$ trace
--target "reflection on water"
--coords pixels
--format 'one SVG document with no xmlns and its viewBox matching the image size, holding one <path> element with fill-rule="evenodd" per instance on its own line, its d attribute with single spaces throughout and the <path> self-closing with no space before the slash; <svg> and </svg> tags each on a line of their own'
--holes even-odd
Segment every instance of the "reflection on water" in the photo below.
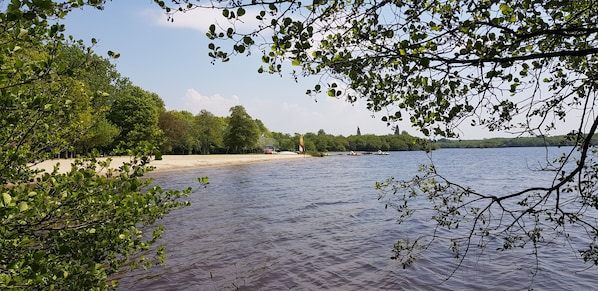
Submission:
<svg viewBox="0 0 598 291">
<path fill-rule="evenodd" d="M 539 274 L 535 275 L 536 263 L 530 256 L 530 249 L 500 254 L 489 250 L 480 256 L 473 256 L 447 281 L 457 263 L 443 244 L 430 250 L 411 267 L 404 269 L 390 258 L 392 245 L 403 235 L 430 228 L 429 221 L 416 220 L 404 225 L 395 224 L 396 214 L 377 199 L 373 184 L 392 176 L 405 180 L 416 173 L 418 165 L 430 162 L 423 152 L 394 152 L 387 156 L 363 155 L 358 157 L 339 155 L 324 158 L 156 173 L 152 174 L 157 184 L 165 188 L 184 188 L 194 183 L 196 176 L 210 176 L 209 188 L 195 190 L 191 197 L 192 206 L 175 211 L 162 221 L 167 230 L 162 240 L 167 248 L 167 266 L 137 271 L 125 275 L 120 284 L 121 290 L 321 290 L 455 290 L 459 289 L 522 290 L 531 287 L 542 290 L 569 290 L 592 289 L 598 276 L 578 259 L 572 258 L 572 251 L 560 244 L 541 254 Z M 440 150 L 432 154 L 437 167 L 451 178 L 499 191 L 515 183 L 522 188 L 533 182 L 549 179 L 543 173 L 529 170 L 530 161 L 535 163 L 544 157 L 543 149 L 476 149 L 472 150 Z"/>
</svg>

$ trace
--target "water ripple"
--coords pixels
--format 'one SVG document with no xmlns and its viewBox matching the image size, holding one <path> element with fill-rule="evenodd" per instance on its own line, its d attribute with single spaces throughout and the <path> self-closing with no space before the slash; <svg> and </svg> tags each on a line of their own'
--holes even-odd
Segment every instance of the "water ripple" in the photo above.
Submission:
<svg viewBox="0 0 598 291">
<path fill-rule="evenodd" d="M 167 230 L 161 242 L 167 246 L 167 266 L 134 271 L 120 279 L 121 290 L 422 290 L 525 290 L 529 288 L 544 290 L 593 290 L 598 276 L 577 259 L 571 257 L 572 250 L 557 242 L 543 246 L 550 250 L 537 261 L 540 271 L 536 274 L 536 262 L 527 250 L 499 253 L 489 251 L 470 258 L 453 274 L 457 263 L 443 244 L 435 244 L 412 266 L 406 269 L 390 258 L 392 245 L 402 236 L 415 233 L 423 233 L 431 227 L 426 219 L 415 219 L 406 225 L 397 225 L 394 211 L 385 209 L 371 185 L 390 176 L 405 178 L 415 175 L 418 164 L 428 162 L 423 153 L 393 153 L 385 157 L 371 156 L 352 157 L 336 156 L 319 159 L 180 171 L 153 174 L 156 183 L 164 188 L 183 188 L 193 184 L 195 177 L 210 176 L 209 188 L 195 190 L 191 197 L 192 206 L 175 211 L 162 221 Z M 503 169 L 505 164 L 512 165 L 513 153 L 478 149 L 469 151 L 442 150 L 434 153 L 438 168 L 458 180 L 479 183 L 490 189 L 503 189 L 505 177 L 514 177 L 509 183 L 526 183 L 540 179 L 535 171 L 524 177 L 521 169 Z M 482 176 L 475 167 L 457 167 L 465 163 L 490 169 Z"/>
</svg>

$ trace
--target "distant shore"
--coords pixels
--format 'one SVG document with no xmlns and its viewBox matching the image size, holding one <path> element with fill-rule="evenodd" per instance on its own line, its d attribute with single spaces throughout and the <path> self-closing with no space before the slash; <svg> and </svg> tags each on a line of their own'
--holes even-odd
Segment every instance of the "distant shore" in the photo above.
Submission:
<svg viewBox="0 0 598 291">
<path fill-rule="evenodd" d="M 150 165 L 155 167 L 155 171 L 159 171 L 216 166 L 224 166 L 250 164 L 255 163 L 276 161 L 309 158 L 312 156 L 300 154 L 213 154 L 209 155 L 163 155 L 161 160 L 152 160 Z M 55 159 L 42 162 L 31 167 L 33 168 L 40 169 L 50 172 L 56 164 L 60 162 L 59 173 L 67 173 L 71 168 L 71 164 L 75 159 Z M 130 157 L 116 156 L 118 157 L 110 157 L 112 160 L 110 166 L 112 168 L 117 168 L 124 163 L 130 161 Z M 101 161 L 107 158 L 100 158 Z"/>
</svg>

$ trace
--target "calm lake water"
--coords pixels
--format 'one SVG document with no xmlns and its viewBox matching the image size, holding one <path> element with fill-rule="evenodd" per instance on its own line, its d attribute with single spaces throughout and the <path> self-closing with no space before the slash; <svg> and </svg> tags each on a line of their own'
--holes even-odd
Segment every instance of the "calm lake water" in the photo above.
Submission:
<svg viewBox="0 0 598 291">
<path fill-rule="evenodd" d="M 167 266 L 127 273 L 120 283 L 120 290 L 446 290 L 577 290 L 596 289 L 598 273 L 578 258 L 569 246 L 557 243 L 540 254 L 538 267 L 529 249 L 504 253 L 486 250 L 483 255 L 475 254 L 449 279 L 456 262 L 445 246 L 432 249 L 410 267 L 403 269 L 400 263 L 390 259 L 392 246 L 398 238 L 429 227 L 429 221 L 416 220 L 408 224 L 397 225 L 395 211 L 384 207 L 373 187 L 374 183 L 393 176 L 399 179 L 408 179 L 417 173 L 418 165 L 430 163 L 429 157 L 424 152 L 391 152 L 389 156 L 363 155 L 355 157 L 344 155 L 288 161 L 152 173 L 156 184 L 164 188 L 182 189 L 188 186 L 196 186 L 195 177 L 208 176 L 211 184 L 206 188 L 196 188 L 190 198 L 192 206 L 175 211 L 161 222 L 167 229 L 161 242 L 167 246 Z M 562 149 L 537 148 L 508 148 L 504 149 L 442 149 L 431 154 L 441 174 L 484 191 L 500 191 L 520 189 L 550 181 L 552 173 L 533 170 Z"/>
</svg>

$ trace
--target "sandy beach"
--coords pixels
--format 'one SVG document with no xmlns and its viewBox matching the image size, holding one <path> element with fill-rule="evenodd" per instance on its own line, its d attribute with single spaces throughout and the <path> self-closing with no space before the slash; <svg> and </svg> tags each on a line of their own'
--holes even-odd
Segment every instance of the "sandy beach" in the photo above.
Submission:
<svg viewBox="0 0 598 291">
<path fill-rule="evenodd" d="M 152 160 L 150 164 L 155 167 L 155 171 L 160 171 L 189 168 L 194 168 L 216 166 L 224 166 L 276 161 L 296 159 L 312 158 L 308 155 L 292 154 L 227 154 L 223 155 L 219 154 L 211 155 L 164 155 L 162 160 Z M 31 167 L 48 171 L 51 171 L 56 164 L 60 162 L 59 172 L 64 173 L 70 170 L 73 159 L 56 159 L 44 161 Z M 130 161 L 130 157 L 111 157 L 112 161 L 110 166 L 113 168 L 119 167 L 122 163 Z M 102 160 L 107 158 L 99 158 Z"/>
</svg>

